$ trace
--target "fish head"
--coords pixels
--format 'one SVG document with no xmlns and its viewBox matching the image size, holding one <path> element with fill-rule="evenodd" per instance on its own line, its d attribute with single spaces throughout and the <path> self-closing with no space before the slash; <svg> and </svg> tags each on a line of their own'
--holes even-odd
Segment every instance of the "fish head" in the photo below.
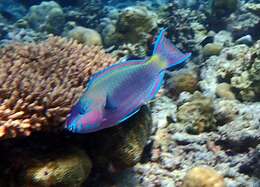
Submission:
<svg viewBox="0 0 260 187">
<path fill-rule="evenodd" d="M 102 112 L 99 110 L 91 110 L 83 114 L 77 111 L 73 111 L 68 118 L 66 122 L 66 128 L 70 131 L 74 133 L 81 133 L 79 134 L 94 132 L 102 129 L 101 126 L 102 121 L 103 117 Z"/>
</svg>

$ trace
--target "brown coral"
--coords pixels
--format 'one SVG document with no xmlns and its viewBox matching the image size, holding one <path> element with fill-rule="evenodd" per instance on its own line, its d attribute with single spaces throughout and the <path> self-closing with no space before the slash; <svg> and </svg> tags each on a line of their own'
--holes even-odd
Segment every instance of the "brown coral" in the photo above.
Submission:
<svg viewBox="0 0 260 187">
<path fill-rule="evenodd" d="M 177 120 L 182 123 L 186 126 L 186 131 L 189 133 L 193 134 L 197 134 L 209 131 L 216 129 L 216 125 L 215 120 L 213 113 L 214 109 L 213 106 L 213 102 L 211 98 L 203 96 L 200 92 L 196 91 L 190 99 L 182 105 L 178 107 L 177 114 Z"/>
<path fill-rule="evenodd" d="M 0 140 L 23 135 L 30 135 L 33 131 L 53 129 L 53 130 L 61 127 L 72 106 L 77 100 L 81 94 L 89 77 L 94 73 L 115 62 L 115 60 L 110 55 L 106 54 L 98 47 L 87 48 L 73 40 L 67 40 L 57 37 L 51 37 L 46 41 L 36 44 L 13 44 L 0 50 Z"/>
<path fill-rule="evenodd" d="M 226 187 L 226 185 L 224 181 L 224 177 L 221 175 L 214 169 L 210 167 L 201 166 L 197 166 L 197 167 L 192 168 L 186 175 L 183 181 L 182 187 Z"/>
</svg>

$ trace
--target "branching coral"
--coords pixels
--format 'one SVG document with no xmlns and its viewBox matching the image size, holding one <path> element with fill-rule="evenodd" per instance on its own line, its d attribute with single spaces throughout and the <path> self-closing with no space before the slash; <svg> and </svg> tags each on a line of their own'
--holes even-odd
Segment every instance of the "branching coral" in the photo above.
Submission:
<svg viewBox="0 0 260 187">
<path fill-rule="evenodd" d="M 0 140 L 23 135 L 30 135 L 33 131 L 53 129 L 51 130 L 60 129 L 72 105 L 76 102 L 83 90 L 87 81 L 92 74 L 115 62 L 115 60 L 110 55 L 106 54 L 98 47 L 88 48 L 71 40 L 70 41 L 56 37 L 51 37 L 48 40 L 38 44 L 13 44 L 0 50 Z"/>
</svg>

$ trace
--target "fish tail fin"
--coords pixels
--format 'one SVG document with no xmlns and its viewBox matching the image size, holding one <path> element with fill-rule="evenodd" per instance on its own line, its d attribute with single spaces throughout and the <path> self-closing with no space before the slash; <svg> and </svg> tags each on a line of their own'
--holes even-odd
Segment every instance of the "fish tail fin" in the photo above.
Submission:
<svg viewBox="0 0 260 187">
<path fill-rule="evenodd" d="M 155 42 L 153 53 L 152 57 L 155 56 L 159 57 L 159 65 L 164 69 L 171 70 L 184 63 L 191 55 L 191 53 L 187 53 L 185 54 L 183 53 L 175 47 L 171 41 L 165 37 L 165 35 L 166 29 L 161 29 L 159 34 Z"/>
</svg>

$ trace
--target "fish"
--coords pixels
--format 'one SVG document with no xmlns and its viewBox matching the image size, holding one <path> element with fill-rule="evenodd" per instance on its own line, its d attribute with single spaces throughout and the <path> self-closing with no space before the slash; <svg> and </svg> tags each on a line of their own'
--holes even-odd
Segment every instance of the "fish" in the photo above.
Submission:
<svg viewBox="0 0 260 187">
<path fill-rule="evenodd" d="M 102 70 L 92 76 L 88 82 L 86 87 L 78 102 L 73 107 L 65 123 L 65 128 L 74 133 L 78 133 L 82 134 L 94 132 L 121 124 L 124 121 L 128 119 L 139 111 L 142 106 L 148 103 L 156 97 L 156 95 L 163 84 L 165 72 L 174 70 L 174 68 L 184 64 L 191 57 L 191 53 L 183 53 L 175 47 L 171 41 L 165 37 L 166 29 L 162 28 L 160 31 L 154 44 L 154 48 L 151 56 L 146 57 L 142 59 L 137 59 L 125 60 Z"/>
</svg>

